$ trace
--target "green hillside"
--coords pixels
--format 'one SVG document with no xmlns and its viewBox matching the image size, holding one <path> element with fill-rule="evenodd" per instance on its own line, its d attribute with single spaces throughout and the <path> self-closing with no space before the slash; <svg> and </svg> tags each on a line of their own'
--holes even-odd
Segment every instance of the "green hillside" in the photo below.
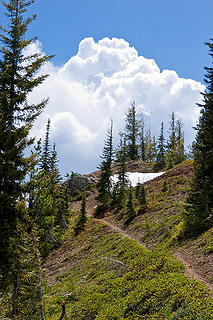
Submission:
<svg viewBox="0 0 213 320">
<path fill-rule="evenodd" d="M 213 250 L 212 229 L 196 238 L 192 239 L 181 239 L 183 202 L 193 173 L 192 162 L 186 162 L 170 170 L 164 175 L 145 184 L 146 190 L 148 207 L 146 213 L 135 218 L 126 230 L 122 229 L 123 222 L 113 210 L 109 211 L 102 220 L 91 218 L 83 230 L 78 236 L 74 236 L 73 229 L 75 215 L 71 219 L 71 227 L 66 233 L 63 246 L 50 254 L 45 263 L 45 287 L 44 291 L 46 318 L 51 320 L 58 319 L 61 312 L 61 301 L 66 300 L 66 314 L 68 319 L 182 319 L 213 319 L 213 302 L 212 293 L 207 286 L 211 287 L 213 277 L 211 265 L 213 257 Z M 87 192 L 88 214 L 91 215 L 94 206 L 95 190 Z M 190 264 L 191 274 L 185 268 L 183 263 L 175 259 L 173 253 L 187 264 Z M 77 209 L 81 203 L 77 201 L 71 204 Z M 187 277 L 187 273 L 191 276 L 204 281 L 203 282 Z M 167 189 L 163 188 L 165 178 L 167 182 Z M 118 234 L 121 229 L 123 234 Z M 142 241 L 147 248 L 141 244 Z"/>
</svg>

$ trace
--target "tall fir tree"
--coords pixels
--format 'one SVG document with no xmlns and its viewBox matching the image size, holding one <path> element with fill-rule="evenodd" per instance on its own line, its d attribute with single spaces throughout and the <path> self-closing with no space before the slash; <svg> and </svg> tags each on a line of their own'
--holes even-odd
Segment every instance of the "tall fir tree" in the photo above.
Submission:
<svg viewBox="0 0 213 320">
<path fill-rule="evenodd" d="M 137 214 L 135 206 L 135 197 L 132 186 L 130 185 L 128 201 L 127 200 L 126 213 L 126 220 L 124 222 L 124 227 L 127 227 L 132 221 L 136 216 Z"/>
<path fill-rule="evenodd" d="M 25 36 L 29 25 L 36 16 L 26 17 L 27 8 L 34 2 L 31 0 L 11 0 L 3 3 L 8 21 L 8 28 L 1 27 L 1 33 L 0 35 L 2 46 L 0 50 L 1 54 L 0 63 L 0 160 L 0 232 L 1 236 L 0 245 L 0 253 L 1 257 L 0 268 L 0 273 L 12 276 L 14 285 L 15 285 L 17 277 L 17 269 L 13 263 L 18 259 L 13 259 L 16 253 L 10 249 L 11 240 L 16 238 L 19 213 L 16 208 L 18 202 L 22 196 L 22 185 L 26 175 L 30 167 L 30 162 L 31 158 L 25 156 L 25 151 L 27 147 L 33 143 L 33 139 L 29 137 L 29 132 L 34 121 L 41 112 L 47 103 L 47 99 L 43 100 L 38 104 L 29 104 L 27 99 L 29 94 L 40 84 L 46 79 L 47 75 L 38 75 L 37 73 L 41 66 L 52 57 L 46 56 L 39 53 L 24 55 L 23 50 L 34 41 L 31 39 L 27 40 Z M 5 279 L 3 275 L 0 280 Z M 14 272 L 10 272 L 12 267 Z"/>
<path fill-rule="evenodd" d="M 110 202 L 111 197 L 112 183 L 111 178 L 112 174 L 113 152 L 113 123 L 111 122 L 110 130 L 109 128 L 107 131 L 107 135 L 104 146 L 103 151 L 103 153 L 101 157 L 102 161 L 99 167 L 100 171 L 100 174 L 99 179 L 97 185 L 98 193 L 97 197 L 98 203 L 98 209 L 96 210 L 96 214 L 98 214 L 99 209 L 100 211 L 105 210 L 108 206 Z"/>
<path fill-rule="evenodd" d="M 184 138 L 183 125 L 180 119 L 179 118 L 176 122 L 177 138 L 177 142 L 176 159 L 176 164 L 183 162 L 186 158 L 185 156 L 184 145 Z"/>
<path fill-rule="evenodd" d="M 59 171 L 58 166 L 58 160 L 56 148 L 56 144 L 54 142 L 53 147 L 51 152 L 50 165 L 50 174 L 49 172 L 51 183 L 51 187 L 52 187 L 51 191 L 53 199 L 53 203 L 55 214 L 54 223 L 56 227 L 60 227 L 61 231 L 62 231 L 67 228 L 69 215 L 70 210 L 69 209 L 70 197 L 69 196 L 68 185 L 62 183 L 62 178 Z"/>
<path fill-rule="evenodd" d="M 50 137 L 50 119 L 48 119 L 46 130 L 45 138 L 43 146 L 43 155 L 42 153 L 40 168 L 45 171 L 48 172 L 50 171 L 51 163 L 51 156 L 50 141 L 49 135 Z"/>
<path fill-rule="evenodd" d="M 140 137 L 140 158 L 143 162 L 144 161 L 146 160 L 145 149 L 146 148 L 145 143 L 144 125 L 144 120 L 142 117 L 141 122 L 141 127 L 139 135 Z"/>
<path fill-rule="evenodd" d="M 157 158 L 157 141 L 155 136 L 153 136 L 152 139 L 152 162 L 155 162 Z"/>
<path fill-rule="evenodd" d="M 42 256 L 46 256 L 52 248 L 57 247 L 61 241 L 61 236 L 67 225 L 69 214 L 69 199 L 67 191 L 67 185 L 62 184 L 60 174 L 58 168 L 58 162 L 55 142 L 52 151 L 50 151 L 46 160 L 46 171 L 41 165 L 43 159 L 44 151 L 41 150 L 41 141 L 36 148 L 36 152 L 35 156 L 38 161 L 35 161 L 37 168 L 31 178 L 28 189 L 31 205 L 29 205 L 30 213 L 38 225 L 39 245 L 40 251 Z M 48 133 L 48 144 L 50 147 L 50 138 Z"/>
<path fill-rule="evenodd" d="M 203 94 L 203 103 L 198 105 L 201 109 L 201 113 L 199 123 L 196 128 L 197 132 L 194 147 L 194 160 L 195 176 L 187 203 L 187 208 L 185 218 L 188 225 L 188 233 L 192 233 L 193 230 L 198 232 L 213 225 L 213 67 L 205 67 L 206 72 L 205 81 L 207 86 L 206 90 Z M 209 53 L 212 58 L 213 56 L 213 45 L 212 41 L 205 44 L 209 47 Z"/>
<path fill-rule="evenodd" d="M 166 153 L 167 160 L 167 164 L 168 168 L 172 168 L 175 165 L 184 161 L 185 160 L 184 143 L 184 138 L 183 125 L 180 119 L 176 119 L 175 113 L 173 111 L 170 117 L 170 132 L 169 139 L 167 145 L 167 155 Z"/>
<path fill-rule="evenodd" d="M 117 171 L 118 181 L 116 187 L 116 205 L 117 209 L 121 209 L 125 207 L 126 199 L 126 192 L 128 183 L 127 174 L 127 160 L 129 159 L 128 156 L 126 149 L 126 147 L 121 137 L 119 149 L 117 152 L 117 158 L 116 160 L 118 169 Z"/>
<path fill-rule="evenodd" d="M 87 219 L 86 204 L 86 197 L 85 192 L 82 197 L 81 208 L 80 212 L 78 216 L 74 227 L 74 231 L 75 235 L 77 235 L 79 234 L 82 229 L 83 231 L 86 221 L 87 223 L 88 217 Z"/>
<path fill-rule="evenodd" d="M 167 164 L 168 168 L 172 168 L 174 166 L 176 159 L 177 146 L 176 131 L 176 119 L 175 114 L 173 111 L 170 116 L 170 120 L 169 125 L 170 123 L 169 134 L 170 132 L 169 138 L 167 144 Z"/>
<path fill-rule="evenodd" d="M 161 129 L 159 139 L 158 137 L 157 154 L 155 168 L 156 170 L 160 170 L 164 168 L 166 165 L 166 157 L 165 146 L 164 129 L 164 124 L 162 121 L 161 125 Z"/>
<path fill-rule="evenodd" d="M 67 228 L 70 215 L 70 201 L 71 201 L 69 192 L 68 185 L 67 183 L 60 185 L 60 194 L 59 203 L 55 220 L 56 225 L 61 226 L 59 227 L 63 230 Z"/>
<path fill-rule="evenodd" d="M 138 183 L 136 187 L 135 193 L 136 197 L 139 207 L 137 214 L 144 214 L 146 210 L 147 206 L 146 195 L 145 189 L 143 184 L 141 184 L 138 180 Z"/>
<path fill-rule="evenodd" d="M 131 160 L 135 160 L 139 158 L 139 154 L 138 145 L 137 141 L 139 136 L 140 120 L 138 120 L 138 116 L 136 110 L 136 105 L 134 101 L 131 103 L 131 107 L 129 109 L 127 114 L 126 115 L 125 133 L 125 137 L 127 145 L 127 150 L 129 157 Z"/>
<path fill-rule="evenodd" d="M 147 162 L 151 162 L 155 161 L 157 152 L 156 145 L 157 144 L 155 136 L 152 137 L 151 133 L 151 129 L 147 129 L 146 131 L 145 140 L 145 159 Z"/>
<path fill-rule="evenodd" d="M 117 150 L 116 159 L 117 166 L 118 168 L 117 173 L 118 177 L 118 181 L 120 185 L 122 184 L 126 185 L 128 184 L 127 173 L 127 162 L 129 158 L 126 150 L 127 148 L 123 141 L 123 140 L 121 137 L 119 149 Z"/>
<path fill-rule="evenodd" d="M 48 173 L 50 177 L 52 190 L 51 192 L 53 197 L 55 200 L 56 201 L 60 196 L 61 180 L 62 180 L 58 167 L 58 161 L 56 148 L 56 144 L 54 142 L 50 157 L 48 167 L 49 165 L 49 173 Z"/>
<path fill-rule="evenodd" d="M 51 174 L 55 175 L 54 176 L 55 182 L 59 183 L 61 180 L 61 178 L 58 167 L 58 157 L 56 149 L 56 143 L 54 142 L 51 153 L 50 162 L 50 170 Z"/>
</svg>

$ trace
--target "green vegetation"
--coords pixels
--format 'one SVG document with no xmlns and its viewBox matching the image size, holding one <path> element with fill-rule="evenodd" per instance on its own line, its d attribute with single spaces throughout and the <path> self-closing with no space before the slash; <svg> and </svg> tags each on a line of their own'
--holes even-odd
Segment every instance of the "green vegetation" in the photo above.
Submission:
<svg viewBox="0 0 213 320">
<path fill-rule="evenodd" d="M 205 79 L 207 86 L 206 90 L 203 94 L 204 99 L 203 104 L 200 104 L 201 109 L 201 113 L 197 130 L 196 140 L 194 144 L 194 158 L 195 178 L 194 176 L 192 187 L 190 191 L 185 212 L 186 235 L 187 234 L 191 235 L 195 233 L 199 233 L 213 226 L 213 159 L 212 155 L 213 151 L 213 68 L 205 68 L 207 73 Z M 211 58 L 213 55 L 213 43 L 211 42 L 206 44 L 208 45 Z"/>
<path fill-rule="evenodd" d="M 27 202 L 29 198 L 26 194 L 25 183 L 26 176 L 31 173 L 31 169 L 34 163 L 33 156 L 26 157 L 26 149 L 30 147 L 34 141 L 30 136 L 30 130 L 34 122 L 47 103 L 47 99 L 43 99 L 37 104 L 30 104 L 28 100 L 29 96 L 34 89 L 48 77 L 39 73 L 40 69 L 51 57 L 37 53 L 24 56 L 23 50 L 35 40 L 26 37 L 29 26 L 36 16 L 27 17 L 26 11 L 33 1 L 15 0 L 2 2 L 8 21 L 8 26 L 0 29 L 0 39 L 1 43 L 0 54 L 0 168 L 0 254 L 0 277 L 1 287 L 6 292 L 8 312 L 5 316 L 16 319 L 22 319 L 25 312 L 26 301 L 28 301 L 28 311 L 33 308 L 35 319 L 42 318 L 42 299 L 40 277 L 40 262 L 39 258 L 37 226 L 28 209 Z"/>
<path fill-rule="evenodd" d="M 131 186 L 130 186 L 128 199 L 125 212 L 125 216 L 124 227 L 128 226 L 136 216 L 137 212 L 136 213 L 135 202 L 135 198 L 133 190 Z"/>
<path fill-rule="evenodd" d="M 172 111 L 169 138 L 165 145 L 163 122 L 158 142 L 149 129 L 144 132 L 144 123 L 137 113 L 134 101 L 126 114 L 125 133 L 120 133 L 122 139 L 117 153 L 116 168 L 112 166 L 114 162 L 112 121 L 104 146 L 98 182 L 84 190 L 80 181 L 81 176 L 73 173 L 71 179 L 79 182 L 82 193 L 74 191 L 76 209 L 70 214 L 70 197 L 69 182 L 63 184 L 58 168 L 56 146 L 50 144 L 50 118 L 48 120 L 43 147 L 40 140 L 27 157 L 27 148 L 34 144 L 34 139 L 30 137 L 30 128 L 47 103 L 47 98 L 36 105 L 27 102 L 30 93 L 46 79 L 47 75 L 40 75 L 39 70 L 52 57 L 36 53 L 27 57 L 22 52 L 34 39 L 26 39 L 29 24 L 35 17 L 27 18 L 26 11 L 33 0 L 9 0 L 3 3 L 8 21 L 8 28 L 1 28 L 0 71 L 0 232 L 0 282 L 2 290 L 0 294 L 0 319 L 28 320 L 58 319 L 62 301 L 63 311 L 60 320 L 67 310 L 67 316 L 71 319 L 98 319 L 107 320 L 126 319 L 211 320 L 213 312 L 213 301 L 207 288 L 202 284 L 185 276 L 183 265 L 172 257 L 172 249 L 192 256 L 197 265 L 207 268 L 213 256 L 213 128 L 213 68 L 206 68 L 207 72 L 206 81 L 208 86 L 205 92 L 194 150 L 195 159 L 193 172 L 193 162 L 185 161 L 184 146 L 184 136 L 181 122 Z M 127 159 L 146 161 L 157 170 L 170 169 L 163 176 L 143 185 L 128 188 L 127 173 Z M 107 218 L 116 221 L 125 231 L 120 230 L 121 235 L 114 233 L 98 221 L 88 219 L 86 209 L 86 195 L 94 195 L 90 208 L 90 214 L 97 199 L 96 217 L 101 218 L 108 209 Z M 46 283 L 42 285 L 42 273 L 41 260 L 46 258 Z M 118 182 L 113 189 L 111 177 L 115 169 L 118 174 Z M 142 241 L 153 250 L 149 251 L 132 238 Z M 213 43 L 208 43 L 211 57 L 213 55 Z M 213 281 L 211 270 L 207 284 Z M 80 212 L 78 200 L 82 200 Z M 113 228 L 120 228 L 107 222 Z"/>
<path fill-rule="evenodd" d="M 70 199 L 67 184 L 63 184 L 58 168 L 57 163 L 58 162 L 57 157 L 56 147 L 54 143 L 52 152 L 50 146 L 50 120 L 48 120 L 46 134 L 42 149 L 40 140 L 33 154 L 34 162 L 33 170 L 31 172 L 30 181 L 27 183 L 25 188 L 29 195 L 29 204 L 28 208 L 29 214 L 34 220 L 37 226 L 37 230 L 39 239 L 39 248 L 42 257 L 44 257 L 54 248 L 59 246 L 61 242 L 61 236 L 68 225 L 68 221 L 70 213 L 69 205 Z"/>
<path fill-rule="evenodd" d="M 156 182 L 149 182 L 145 184 L 146 192 L 146 199 L 147 207 L 145 215 L 138 216 L 136 221 L 132 223 L 129 227 L 130 230 L 136 230 L 140 236 L 142 241 L 147 241 L 151 246 L 166 244 L 169 242 L 176 232 L 177 225 L 183 221 L 184 202 L 187 196 L 187 192 L 190 188 L 191 175 L 192 169 L 192 161 L 186 161 L 178 165 L 166 173 L 166 181 L 164 176 Z"/>
<path fill-rule="evenodd" d="M 159 171 L 163 169 L 166 165 L 166 155 L 165 146 L 164 129 L 164 124 L 162 121 L 161 126 L 161 128 L 160 135 L 158 139 L 158 143 L 157 148 L 158 152 L 157 153 L 156 162 L 154 166 L 154 169 Z"/>
<path fill-rule="evenodd" d="M 127 142 L 127 153 L 129 157 L 131 160 L 135 160 L 139 158 L 139 156 L 137 140 L 139 136 L 140 124 L 141 124 L 139 118 L 138 120 L 138 115 L 136 111 L 136 105 L 134 101 L 131 103 L 131 107 L 128 109 L 128 113 L 126 114 L 125 131 L 125 135 L 124 133 L 126 144 Z"/>
<path fill-rule="evenodd" d="M 140 207 L 139 209 L 139 213 L 141 214 L 145 213 L 147 207 L 146 194 L 144 186 L 145 185 L 139 184 L 136 187 L 136 197 L 138 201 L 139 207 Z"/>
<path fill-rule="evenodd" d="M 111 126 L 108 130 L 106 139 L 103 150 L 102 161 L 99 168 L 101 170 L 98 183 L 97 182 L 98 197 L 97 195 L 98 205 L 95 214 L 98 216 L 100 213 L 107 209 L 110 203 L 111 199 L 111 193 L 112 185 L 111 180 L 112 172 L 113 150 L 113 125 L 111 121 Z"/>
<path fill-rule="evenodd" d="M 79 234 L 82 229 L 83 231 L 86 222 L 87 222 L 86 205 L 86 197 L 85 192 L 82 197 L 81 209 L 76 221 L 74 228 L 74 232 L 76 236 L 77 235 Z"/>
<path fill-rule="evenodd" d="M 170 135 L 167 144 L 167 168 L 170 169 L 176 164 L 183 162 L 185 160 L 184 147 L 184 134 L 182 128 L 183 126 L 179 118 L 177 120 L 174 112 L 172 112 L 170 118 Z"/>
<path fill-rule="evenodd" d="M 57 276 L 52 285 L 46 285 L 45 294 L 46 319 L 56 320 L 61 311 L 60 303 L 63 298 L 66 302 L 67 319 L 119 319 L 152 319 L 207 320 L 211 319 L 213 310 L 213 301 L 204 285 L 183 275 L 183 265 L 175 260 L 168 251 L 160 250 L 148 251 L 135 241 L 110 232 L 106 226 L 90 221 L 79 237 L 71 239 L 69 252 L 66 257 L 65 262 L 67 271 Z M 60 269 L 60 265 L 56 266 Z"/>
</svg>

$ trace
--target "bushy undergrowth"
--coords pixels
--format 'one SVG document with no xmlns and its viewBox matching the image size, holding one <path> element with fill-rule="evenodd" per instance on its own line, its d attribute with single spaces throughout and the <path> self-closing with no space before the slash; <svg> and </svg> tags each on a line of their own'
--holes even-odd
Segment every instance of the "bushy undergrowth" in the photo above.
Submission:
<svg viewBox="0 0 213 320">
<path fill-rule="evenodd" d="M 66 299 L 67 319 L 90 319 L 109 320 L 136 319 L 202 320 L 208 320 L 213 319 L 213 301 L 204 285 L 194 280 L 187 278 L 183 273 L 183 265 L 172 257 L 171 253 L 160 250 L 148 251 L 135 241 L 110 232 L 105 226 L 92 222 L 87 223 L 85 231 L 71 241 L 70 255 L 66 260 L 70 267 L 68 272 L 57 277 L 56 281 L 51 287 L 46 286 L 45 297 L 46 319 L 57 319 L 61 309 L 60 304 L 62 299 Z"/>
</svg>

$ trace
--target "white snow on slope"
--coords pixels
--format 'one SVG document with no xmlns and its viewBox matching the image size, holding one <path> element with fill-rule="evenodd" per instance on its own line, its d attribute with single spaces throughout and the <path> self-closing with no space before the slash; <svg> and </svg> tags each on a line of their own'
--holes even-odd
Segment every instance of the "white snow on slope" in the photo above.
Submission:
<svg viewBox="0 0 213 320">
<path fill-rule="evenodd" d="M 150 173 L 145 173 L 131 172 L 127 172 L 127 178 L 132 187 L 134 187 L 139 183 L 143 184 L 144 183 L 164 174 L 166 172 Z M 118 175 L 116 174 L 111 177 L 112 179 L 113 184 L 116 184 L 118 181 Z"/>
</svg>

